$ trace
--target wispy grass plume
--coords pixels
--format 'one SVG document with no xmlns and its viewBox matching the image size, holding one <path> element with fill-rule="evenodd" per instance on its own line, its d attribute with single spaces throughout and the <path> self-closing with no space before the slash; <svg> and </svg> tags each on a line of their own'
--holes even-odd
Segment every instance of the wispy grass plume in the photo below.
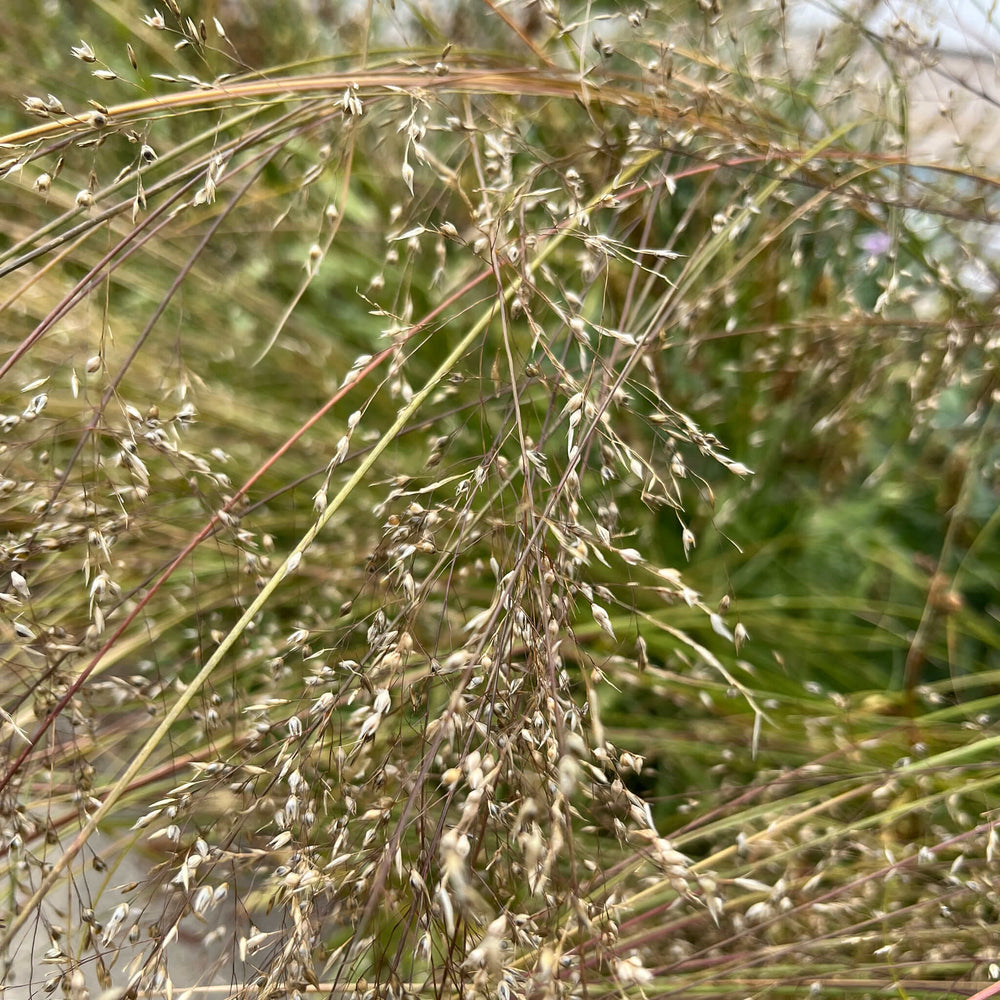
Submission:
<svg viewBox="0 0 1000 1000">
<path fill-rule="evenodd" d="M 930 79 L 955 76 L 931 36 L 841 10 L 818 35 L 789 8 L 464 2 L 432 12 L 415 5 L 220 4 L 183 8 L 172 1 L 136 17 L 112 3 L 34 30 L 11 60 L 0 147 L 6 227 L 0 242 L 0 304 L 9 346 L 0 364 L 0 594 L 3 650 L 0 848 L 6 880 L 0 932 L 8 985 L 71 997 L 172 995 L 538 998 L 835 995 L 974 993 L 994 980 L 997 624 L 996 273 L 991 261 L 998 183 L 973 132 L 925 153 L 912 110 Z"/>
</svg>

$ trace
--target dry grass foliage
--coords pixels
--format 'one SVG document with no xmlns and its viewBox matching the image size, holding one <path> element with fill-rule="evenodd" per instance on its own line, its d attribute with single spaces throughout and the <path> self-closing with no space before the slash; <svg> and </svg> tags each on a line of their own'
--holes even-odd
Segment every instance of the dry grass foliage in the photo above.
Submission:
<svg viewBox="0 0 1000 1000">
<path fill-rule="evenodd" d="M 302 7 L 300 30 L 338 58 L 305 61 L 232 5 L 166 4 L 131 24 L 95 23 L 1 144 L 6 220 L 0 263 L 7 352 L 2 368 L 3 763 L 0 808 L 7 983 L 81 1000 L 88 995 L 447 997 L 539 1000 L 558 997 L 851 995 L 901 982 L 911 997 L 990 976 L 997 901 L 989 692 L 972 709 L 924 665 L 957 656 L 945 627 L 991 646 L 996 622 L 967 615 L 950 559 L 989 492 L 997 350 L 981 233 L 992 224 L 996 185 L 963 146 L 943 169 L 908 154 L 907 85 L 938 58 L 907 24 L 881 36 L 847 20 L 803 56 L 779 11 L 540 4 L 460 3 L 436 25 L 418 8 L 375 6 L 356 16 Z M 907 663 L 899 699 L 801 686 L 794 662 L 779 670 L 725 576 L 751 544 L 732 510 L 780 492 L 795 462 L 816 462 L 828 492 L 853 482 L 866 459 L 860 433 L 889 400 L 920 442 L 946 403 L 967 416 L 948 529 L 922 607 L 857 612 Z M 724 403 L 753 384 L 761 394 L 728 425 Z"/>
</svg>

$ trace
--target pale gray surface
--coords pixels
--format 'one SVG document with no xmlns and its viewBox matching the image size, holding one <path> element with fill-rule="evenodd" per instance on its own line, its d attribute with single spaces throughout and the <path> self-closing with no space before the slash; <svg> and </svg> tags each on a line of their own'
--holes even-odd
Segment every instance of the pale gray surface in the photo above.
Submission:
<svg viewBox="0 0 1000 1000">
<path fill-rule="evenodd" d="M 225 902 L 210 915 L 210 921 L 203 923 L 191 916 L 183 918 L 180 936 L 169 948 L 169 973 L 178 988 L 193 985 L 231 986 L 233 982 L 233 965 L 230 959 L 212 975 L 208 974 L 232 939 L 231 933 L 232 897 L 227 911 Z M 3 990 L 3 1000 L 22 1000 L 45 996 L 43 989 L 47 978 L 59 970 L 57 965 L 43 963 L 42 958 L 51 945 L 45 923 L 32 919 L 15 943 L 10 957 L 12 961 Z M 125 968 L 148 942 L 139 942 L 134 949 L 127 943 L 127 932 L 138 914 L 132 913 L 114 942 L 122 948 L 113 962 L 114 948 L 104 949 L 115 988 L 124 987 L 130 975 Z M 147 879 L 149 858 L 127 855 L 111 875 L 108 885 L 112 887 Z M 67 891 L 63 889 L 54 894 L 43 910 L 44 922 L 79 927 L 79 910 L 74 899 L 71 922 L 58 910 L 68 905 Z M 85 865 L 74 876 L 74 885 L 81 898 L 93 898 L 108 875 Z M 107 888 L 95 909 L 97 918 L 106 923 L 116 905 L 127 896 Z M 85 986 L 93 1000 L 97 1000 L 103 992 L 97 980 L 92 959 L 84 963 Z M 92 840 L 98 854 L 112 861 L 114 852 L 108 840 L 98 833 Z M 205 938 L 221 926 L 228 931 L 206 946 Z M 162 909 L 166 899 L 166 894 L 155 901 L 156 912 Z M 52 995 L 60 998 L 65 995 L 60 987 Z M 210 993 L 225 997 L 226 990 Z M 75 940 L 71 937 L 66 950 L 70 950 Z"/>
</svg>

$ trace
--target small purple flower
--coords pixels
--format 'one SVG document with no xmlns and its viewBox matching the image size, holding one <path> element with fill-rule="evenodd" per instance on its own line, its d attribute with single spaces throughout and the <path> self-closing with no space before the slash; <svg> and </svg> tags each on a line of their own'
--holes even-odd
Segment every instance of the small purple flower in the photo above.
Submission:
<svg viewBox="0 0 1000 1000">
<path fill-rule="evenodd" d="M 891 238 L 888 233 L 881 231 L 876 231 L 865 234 L 859 241 L 859 247 L 872 256 L 881 256 L 887 253 L 891 246 Z"/>
</svg>

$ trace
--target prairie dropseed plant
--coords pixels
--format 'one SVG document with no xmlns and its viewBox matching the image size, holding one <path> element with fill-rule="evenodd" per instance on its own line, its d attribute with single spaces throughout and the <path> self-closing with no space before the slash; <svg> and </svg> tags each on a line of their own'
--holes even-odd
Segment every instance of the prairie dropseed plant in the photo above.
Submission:
<svg viewBox="0 0 1000 1000">
<path fill-rule="evenodd" d="M 5 214 L 0 301 L 10 345 L 0 365 L 0 597 L 4 619 L 0 847 L 6 880 L 0 932 L 7 987 L 82 997 L 172 995 L 520 998 L 801 994 L 938 996 L 958 981 L 969 994 L 995 979 L 996 625 L 996 284 L 989 253 L 998 181 L 977 157 L 975 133 L 944 155 L 916 154 L 909 105 L 948 65 L 910 23 L 877 27 L 845 11 L 818 36 L 796 22 L 798 9 L 462 3 L 433 12 L 415 5 L 177 4 L 126 18 L 115 6 L 36 30 L 12 65 L 0 139 Z"/>
</svg>

